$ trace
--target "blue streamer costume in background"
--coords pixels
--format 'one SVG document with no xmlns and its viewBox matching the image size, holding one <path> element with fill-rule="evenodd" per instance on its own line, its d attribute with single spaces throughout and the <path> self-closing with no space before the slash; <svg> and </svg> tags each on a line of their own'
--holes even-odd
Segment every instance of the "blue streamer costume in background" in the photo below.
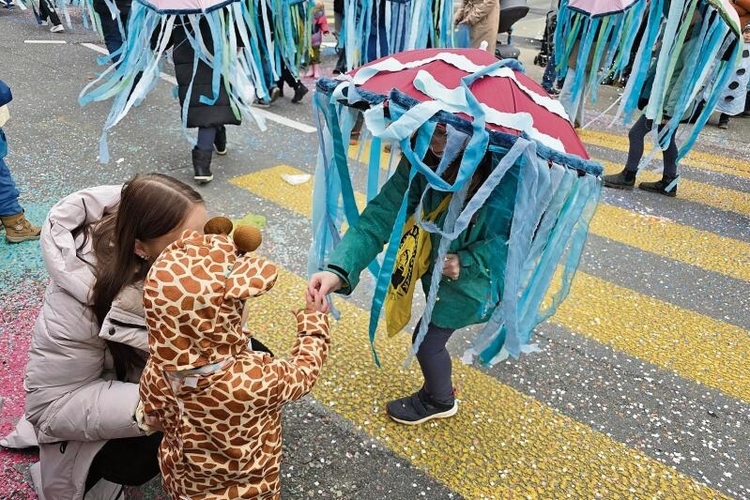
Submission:
<svg viewBox="0 0 750 500">
<path fill-rule="evenodd" d="M 379 58 L 406 50 L 425 48 L 435 48 L 454 47 L 454 28 L 453 24 L 454 6 L 453 0 L 345 0 L 344 37 L 347 69 L 351 70 Z"/>
<path fill-rule="evenodd" d="M 161 10 L 145 0 L 134 0 L 129 17 L 127 35 L 119 61 L 109 66 L 99 77 L 84 88 L 79 98 L 80 105 L 85 105 L 94 101 L 113 100 L 112 107 L 105 123 L 100 142 L 100 161 L 106 164 L 108 160 L 107 133 L 135 106 L 141 102 L 158 81 L 161 71 L 162 56 L 169 46 L 172 29 L 178 19 L 191 27 L 193 35 L 188 35 L 188 40 L 194 50 L 196 61 L 201 60 L 213 69 L 213 97 L 201 96 L 201 102 L 209 104 L 218 98 L 220 84 L 225 86 L 235 116 L 253 118 L 262 129 L 265 124 L 251 106 L 255 98 L 266 99 L 270 95 L 269 86 L 278 80 L 280 75 L 280 60 L 285 60 L 290 68 L 297 68 L 290 64 L 297 60 L 300 34 L 292 30 L 300 26 L 302 17 L 307 15 L 304 6 L 290 8 L 288 0 L 234 0 L 219 2 L 205 10 L 195 7 L 196 3 L 190 3 L 182 10 Z M 212 41 L 213 53 L 209 53 L 204 42 L 207 38 Z M 186 134 L 187 105 L 183 110 L 183 128 Z M 186 100 L 190 101 L 191 85 Z"/>
<path fill-rule="evenodd" d="M 577 71 L 571 88 L 574 104 L 587 97 L 585 93 L 589 88 L 591 100 L 595 102 L 597 85 L 607 77 L 619 78 L 628 64 L 632 50 L 637 51 L 616 117 L 628 123 L 637 111 L 639 98 L 649 95 L 646 117 L 653 121 L 655 131 L 664 118 L 669 120 L 657 140 L 666 147 L 681 121 L 690 115 L 694 124 L 679 148 L 678 159 L 684 157 L 693 145 L 700 131 L 707 121 L 741 54 L 741 32 L 736 12 L 722 0 L 636 0 L 624 11 L 595 16 L 569 5 L 571 0 L 561 0 L 555 36 L 555 57 L 558 75 L 565 75 L 570 54 L 578 46 L 576 68 L 591 68 L 590 71 Z M 695 11 L 702 15 L 702 22 L 691 31 L 687 29 Z M 684 64 L 682 72 L 678 75 L 674 69 L 679 58 Z M 669 118 L 663 114 L 666 104 L 674 105 Z M 656 68 L 653 79 L 649 78 L 649 69 L 655 62 Z M 644 29 L 641 40 L 636 44 L 639 27 Z M 689 50 L 682 51 L 690 41 Z"/>
<path fill-rule="evenodd" d="M 312 228 L 314 240 L 309 253 L 308 270 L 311 274 L 323 268 L 328 254 L 338 245 L 344 223 L 354 227 L 358 221 L 351 180 L 357 162 L 350 162 L 347 152 L 354 111 L 349 107 L 366 108 L 363 131 L 385 141 L 397 142 L 411 165 L 410 180 L 418 172 L 426 177 L 429 189 L 454 193 L 442 226 L 420 219 L 421 209 L 417 207 L 414 218 L 424 230 L 440 236 L 436 261 L 445 257 L 450 244 L 466 229 L 478 208 L 489 207 L 488 221 L 512 218 L 510 237 L 497 238 L 495 244 L 508 248 L 508 260 L 494 263 L 491 276 L 504 276 L 503 280 L 492 283 L 488 292 L 494 312 L 463 357 L 468 363 L 477 358 L 487 364 L 534 349 L 530 342 L 532 330 L 552 314 L 568 292 L 587 235 L 588 225 L 598 201 L 601 188 L 599 164 L 546 146 L 525 133 L 520 137 L 485 129 L 485 113 L 471 93 L 470 86 L 477 79 L 489 74 L 501 75 L 509 61 L 499 61 L 463 78 L 459 93 L 446 91 L 425 75 L 418 75 L 414 85 L 435 100 L 418 102 L 394 88 L 387 96 L 371 93 L 356 86 L 381 71 L 399 71 L 400 66 L 389 58 L 378 65 L 362 68 L 353 79 L 319 79 L 313 105 L 318 124 L 320 143 L 315 177 Z M 377 279 L 372 300 L 369 335 L 376 364 L 375 335 L 406 217 L 407 189 L 384 251 L 369 269 Z M 422 162 L 436 123 L 445 123 L 467 140 L 456 179 L 451 185 L 440 176 L 441 164 L 436 172 Z M 416 353 L 426 333 L 441 280 L 442 266 L 434 266 L 425 308 L 409 359 Z M 466 192 L 475 170 L 488 150 L 493 153 L 494 170 L 469 201 Z M 507 175 L 518 175 L 516 199 L 499 196 L 496 188 Z M 382 170 L 378 154 L 369 157 L 368 172 Z M 473 117 L 471 121 L 457 117 L 456 110 Z M 387 119 L 384 111 L 385 100 L 388 108 Z"/>
</svg>

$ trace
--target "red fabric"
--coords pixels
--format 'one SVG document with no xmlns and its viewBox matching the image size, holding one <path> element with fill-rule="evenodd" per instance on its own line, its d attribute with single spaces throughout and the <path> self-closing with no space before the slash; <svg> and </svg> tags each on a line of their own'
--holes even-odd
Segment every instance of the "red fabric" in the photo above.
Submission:
<svg viewBox="0 0 750 500">
<path fill-rule="evenodd" d="M 538 105 L 511 78 L 485 77 L 474 82 L 470 87 L 472 93 L 479 102 L 499 111 L 510 113 L 527 112 L 533 116 L 535 129 L 547 135 L 559 139 L 564 145 L 566 152 L 589 160 L 589 155 L 575 130 L 567 119 L 557 115 Z M 426 71 L 447 88 L 459 87 L 461 78 L 470 74 L 442 61 L 434 61 L 419 67 L 391 73 L 378 73 L 360 87 L 376 94 L 387 95 L 394 88 L 420 101 L 425 101 L 429 98 L 414 87 L 413 83 L 418 72 L 422 70 Z M 424 49 L 402 52 L 391 56 L 403 63 L 411 62 L 431 57 L 439 53 L 449 52 L 462 54 L 478 65 L 490 65 L 498 61 L 491 53 L 477 49 Z M 539 84 L 521 72 L 515 72 L 516 78 L 525 86 L 541 96 L 548 96 Z M 488 124 L 487 129 L 500 131 L 513 135 L 520 135 L 520 131 Z M 377 63 L 383 59 L 369 63 L 353 71 L 352 75 L 363 68 Z M 469 116 L 459 112 L 460 117 L 471 120 Z"/>
</svg>

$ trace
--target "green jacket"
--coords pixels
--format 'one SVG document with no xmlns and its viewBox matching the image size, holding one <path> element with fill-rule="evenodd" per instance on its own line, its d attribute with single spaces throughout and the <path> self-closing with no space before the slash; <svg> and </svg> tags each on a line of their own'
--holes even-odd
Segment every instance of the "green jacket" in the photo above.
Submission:
<svg viewBox="0 0 750 500">
<path fill-rule="evenodd" d="M 517 181 L 517 166 L 503 178 L 489 201 L 475 213 L 472 223 L 450 245 L 448 252 L 458 254 L 461 267 L 458 280 L 442 277 L 431 321 L 439 327 L 457 329 L 468 325 L 487 321 L 500 300 L 503 287 L 503 272 L 507 256 L 507 242 L 509 235 Z M 402 200 L 408 186 L 409 165 L 405 157 L 376 197 L 367 204 L 356 226 L 351 227 L 330 257 L 326 269 L 338 275 L 345 282 L 338 293 L 349 294 L 357 286 L 361 272 L 383 249 L 391 233 Z M 412 182 L 406 216 L 413 214 L 418 204 L 420 196 L 428 186 L 427 179 L 419 172 Z M 423 213 L 431 213 L 440 203 L 446 194 L 431 189 L 425 200 Z M 423 288 L 428 294 L 435 258 L 422 279 Z M 440 235 L 431 234 L 433 258 L 437 253 Z M 445 211 L 435 221 L 442 228 Z"/>
</svg>

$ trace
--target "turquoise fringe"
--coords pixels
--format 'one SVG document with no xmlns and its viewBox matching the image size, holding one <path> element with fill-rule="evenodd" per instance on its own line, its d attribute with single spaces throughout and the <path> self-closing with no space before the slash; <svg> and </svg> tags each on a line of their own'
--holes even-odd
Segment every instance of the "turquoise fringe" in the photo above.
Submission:
<svg viewBox="0 0 750 500">
<path fill-rule="evenodd" d="M 279 0 L 267 4 L 264 0 L 250 0 L 219 4 L 207 12 L 186 14 L 158 11 L 138 0 L 132 4 L 127 33 L 119 63 L 110 65 L 97 79 L 87 85 L 80 94 L 79 102 L 83 107 L 90 102 L 112 100 L 112 105 L 101 134 L 99 158 L 103 164 L 109 161 L 107 135 L 128 113 L 133 107 L 139 104 L 156 84 L 160 76 L 162 58 L 169 45 L 172 29 L 178 19 L 190 24 L 194 34 L 187 39 L 195 51 L 196 63 L 199 59 L 213 68 L 212 97 L 201 96 L 201 102 L 209 104 L 217 99 L 222 81 L 235 116 L 254 119 L 262 129 L 265 124 L 251 106 L 256 96 L 261 99 L 269 97 L 269 87 L 279 79 L 281 59 L 285 60 L 290 70 L 295 71 L 300 37 L 291 35 L 272 40 L 269 19 L 273 17 L 278 33 L 281 28 L 299 24 L 300 16 L 307 15 L 297 7 L 291 9 Z M 187 107 L 183 107 L 182 114 L 183 131 L 188 140 L 193 141 L 186 132 Z M 213 41 L 214 53 L 209 55 L 203 41 L 206 36 Z M 204 17 L 208 25 L 208 33 L 203 33 L 199 23 Z M 185 100 L 191 99 L 192 82 Z M 113 55 L 109 55 L 103 62 L 111 62 Z"/>
<path fill-rule="evenodd" d="M 508 258 L 501 268 L 492 270 L 491 275 L 505 277 L 488 292 L 495 312 L 465 354 L 465 359 L 491 364 L 505 357 L 533 351 L 530 335 L 537 325 L 552 315 L 567 294 L 581 255 L 589 224 L 601 192 L 601 165 L 550 148 L 523 135 L 518 137 L 496 132 L 488 133 L 484 126 L 484 113 L 469 92 L 465 92 L 466 102 L 451 102 L 475 118 L 469 122 L 443 110 L 439 101 L 419 103 L 394 89 L 388 96 L 371 94 L 348 81 L 323 79 L 318 80 L 313 105 L 319 132 L 319 148 L 315 177 L 312 220 L 313 240 L 308 257 L 308 272 L 312 274 L 323 268 L 327 258 L 341 240 L 344 223 L 354 227 L 360 214 L 353 212 L 354 194 L 350 184 L 358 162 L 351 162 L 347 154 L 350 135 L 358 111 L 352 108 L 366 109 L 360 142 L 370 134 L 380 141 L 397 142 L 412 166 L 410 180 L 419 172 L 427 177 L 430 189 L 454 192 L 443 227 L 424 221 L 418 221 L 425 230 L 441 235 L 436 258 L 444 257 L 451 243 L 469 224 L 474 213 L 488 202 L 499 210 L 513 210 L 513 220 L 510 239 L 496 244 L 509 246 Z M 435 172 L 422 162 L 432 133 L 437 122 L 446 123 L 469 138 L 456 181 L 452 185 L 440 178 L 441 164 Z M 368 335 L 376 365 L 380 363 L 375 346 L 376 332 L 401 235 L 401 230 L 406 219 L 407 196 L 402 201 L 384 252 L 369 268 L 376 280 L 372 300 Z M 466 203 L 466 191 L 474 171 L 487 150 L 496 152 L 497 164 L 484 186 Z M 424 337 L 435 303 L 441 279 L 439 265 L 432 276 L 421 324 L 407 362 L 411 360 Z M 494 189 L 509 172 L 519 172 L 518 193 L 514 201 L 493 199 Z M 361 159 L 367 169 L 369 200 L 373 182 L 382 183 L 380 154 Z M 473 80 L 506 64 L 501 61 L 464 78 L 463 85 L 468 89 Z M 552 286 L 557 268 L 561 270 L 560 283 L 556 288 Z M 388 119 L 384 112 L 384 100 L 388 101 Z M 542 302 L 552 293 L 550 305 Z"/>
<path fill-rule="evenodd" d="M 654 123 L 654 131 L 663 120 L 668 123 L 657 140 L 660 144 L 667 145 L 681 121 L 692 115 L 696 123 L 685 135 L 679 148 L 679 158 L 684 157 L 693 145 L 739 60 L 742 46 L 740 29 L 736 12 L 724 10 L 724 2 L 716 0 L 637 0 L 625 11 L 596 18 L 570 7 L 568 0 L 562 0 L 555 35 L 555 51 L 558 75 L 562 77 L 567 72 L 569 56 L 578 43 L 575 79 L 571 87 L 574 104 L 589 97 L 595 103 L 598 84 L 606 77 L 619 78 L 627 65 L 632 49 L 638 50 L 616 117 L 627 124 L 638 111 L 638 100 L 650 90 L 649 103 L 644 112 Z M 702 13 L 703 19 L 690 41 L 688 27 L 695 11 Z M 638 47 L 634 47 L 635 35 L 643 22 L 646 29 Z M 651 65 L 655 64 L 654 80 L 649 78 Z M 700 101 L 706 102 L 700 114 L 696 110 Z M 677 74 L 678 61 L 684 64 L 683 70 Z M 583 71 L 579 68 L 595 68 L 595 71 Z M 659 52 L 651 54 L 655 46 Z"/>
</svg>

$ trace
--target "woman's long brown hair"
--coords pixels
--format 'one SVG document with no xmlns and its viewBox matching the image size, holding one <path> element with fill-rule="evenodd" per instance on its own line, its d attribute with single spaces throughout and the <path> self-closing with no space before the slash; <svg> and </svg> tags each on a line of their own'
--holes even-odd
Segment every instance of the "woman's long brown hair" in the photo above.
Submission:
<svg viewBox="0 0 750 500">
<path fill-rule="evenodd" d="M 203 204 L 203 198 L 194 189 L 178 180 L 163 174 L 154 173 L 137 175 L 123 187 L 120 204 L 116 212 L 105 217 L 92 231 L 92 242 L 96 258 L 95 273 L 96 281 L 91 292 L 94 312 L 100 328 L 116 296 L 126 286 L 139 282 L 145 278 L 151 263 L 136 256 L 135 251 L 136 239 L 145 242 L 169 233 L 182 223 L 197 204 Z M 130 367 L 143 367 L 144 361 L 134 348 L 121 343 L 106 341 L 113 357 L 118 380 L 124 380 Z"/>
</svg>

